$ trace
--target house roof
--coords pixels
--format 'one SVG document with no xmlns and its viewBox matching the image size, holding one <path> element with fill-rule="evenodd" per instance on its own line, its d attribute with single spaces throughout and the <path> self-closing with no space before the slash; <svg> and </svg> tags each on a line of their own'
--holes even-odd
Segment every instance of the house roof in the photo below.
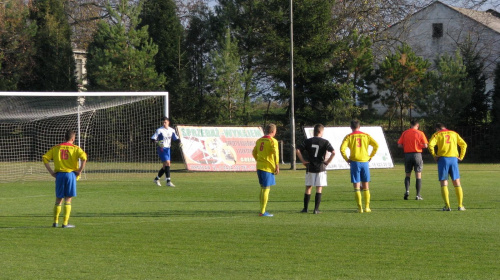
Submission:
<svg viewBox="0 0 500 280">
<path fill-rule="evenodd" d="M 416 14 L 420 13 L 425 10 L 434 5 L 442 5 L 463 15 L 485 26 L 498 33 L 500 33 L 500 16 L 499 18 L 500 13 L 492 9 L 485 11 L 478 11 L 470 9 L 454 7 L 446 4 L 440 1 L 434 1 L 434 2 L 414 13 L 412 16 Z M 389 28 L 393 27 L 402 23 L 405 20 L 392 24 Z"/>
<path fill-rule="evenodd" d="M 483 11 L 478 11 L 469 9 L 461 8 L 454 7 L 443 4 L 460 13 L 484 25 L 497 32 L 498 33 L 500 33 L 500 17 L 496 16 L 497 12 L 493 10 Z"/>
</svg>

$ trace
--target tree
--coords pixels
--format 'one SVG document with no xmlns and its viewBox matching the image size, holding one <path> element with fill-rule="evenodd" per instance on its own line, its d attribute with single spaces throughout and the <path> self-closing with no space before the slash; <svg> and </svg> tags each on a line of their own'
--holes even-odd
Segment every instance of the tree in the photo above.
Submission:
<svg viewBox="0 0 500 280">
<path fill-rule="evenodd" d="M 411 117 L 411 110 L 415 104 L 416 100 L 416 91 L 425 75 L 430 65 L 428 61 L 416 55 L 413 51 L 407 44 L 403 44 L 398 49 L 396 53 L 387 57 L 379 66 L 377 72 L 378 74 L 377 87 L 379 91 L 387 91 L 380 97 L 382 104 L 387 106 L 391 112 L 390 117 L 399 109 L 400 129 L 403 130 L 403 111 L 409 108 Z M 389 129 L 391 124 L 389 121 Z"/>
<path fill-rule="evenodd" d="M 31 58 L 34 52 L 33 43 L 33 39 L 36 33 L 36 25 L 29 21 L 29 12 L 28 7 L 24 4 L 22 0 L 8 0 L 2 5 L 0 5 L 0 91 L 17 91 L 20 83 L 23 77 L 31 77 L 31 70 L 33 66 L 33 62 Z"/>
<path fill-rule="evenodd" d="M 496 125 L 496 126 L 500 126 L 500 61 L 496 66 L 495 70 L 494 85 L 492 97 L 492 123 Z"/>
<path fill-rule="evenodd" d="M 238 50 L 237 42 L 231 38 L 229 27 L 221 44 L 220 50 L 211 52 L 212 63 L 207 65 L 208 76 L 211 84 L 212 93 L 216 100 L 215 104 L 219 105 L 215 111 L 219 117 L 219 121 L 232 123 L 234 121 L 239 108 L 243 104 L 244 90 L 242 86 L 245 80 L 245 76 L 250 75 L 246 72 L 242 72 Z"/>
<path fill-rule="evenodd" d="M 36 22 L 38 29 L 34 39 L 36 52 L 33 58 L 35 62 L 32 79 L 25 77 L 21 90 L 32 91 L 77 91 L 77 84 L 75 74 L 75 62 L 71 42 L 71 30 L 64 9 L 64 5 L 67 1 L 53 0 L 34 0 L 31 4 L 30 19 Z"/>
<path fill-rule="evenodd" d="M 368 36 L 360 35 L 355 29 L 355 31 L 336 42 L 336 49 L 332 63 L 334 71 L 333 75 L 335 82 L 335 88 L 338 93 L 337 99 L 332 100 L 331 109 L 332 113 L 331 118 L 345 123 L 354 118 L 358 117 L 361 111 L 361 107 L 359 105 L 370 99 L 371 91 L 369 85 L 375 81 L 373 65 L 374 59 L 372 52 L 372 45 L 371 40 Z"/>
<path fill-rule="evenodd" d="M 473 88 L 471 83 L 467 78 L 467 72 L 459 52 L 457 52 L 454 58 L 448 55 L 444 55 L 438 58 L 435 62 L 437 69 L 429 72 L 425 80 L 420 89 L 419 95 L 416 103 L 419 110 L 427 115 L 429 119 L 437 120 L 444 123 L 449 127 L 455 125 L 460 121 L 459 116 L 465 106 L 469 104 Z"/>
<path fill-rule="evenodd" d="M 149 36 L 146 25 L 138 29 L 140 5 L 129 4 L 127 0 L 120 0 L 115 9 L 108 4 L 106 8 L 111 17 L 110 21 L 101 20 L 98 25 L 97 32 L 89 47 L 87 65 L 88 84 L 87 89 L 91 91 L 153 91 L 162 90 L 165 82 L 165 77 L 156 72 L 154 64 L 154 57 L 158 51 L 158 46 L 153 43 Z"/>
<path fill-rule="evenodd" d="M 176 14 L 176 6 L 173 0 L 145 0 L 143 4 L 139 18 L 141 19 L 138 28 L 148 26 L 148 31 L 149 35 L 153 41 L 158 47 L 158 52 L 155 57 L 155 68 L 157 72 L 163 74 L 166 78 L 166 82 L 165 87 L 169 92 L 173 102 L 176 103 L 176 97 L 181 94 L 178 90 L 179 85 L 182 83 L 181 74 L 185 66 L 184 36 L 183 29 L 179 19 Z"/>
<path fill-rule="evenodd" d="M 471 81 L 473 88 L 470 99 L 470 103 L 464 108 L 460 115 L 460 120 L 462 125 L 477 125 L 486 123 L 487 119 L 490 101 L 490 97 L 486 90 L 486 78 L 483 72 L 484 64 L 480 55 L 475 49 L 470 40 L 461 46 L 461 52 L 466 69 L 467 75 L 467 79 Z"/>
</svg>

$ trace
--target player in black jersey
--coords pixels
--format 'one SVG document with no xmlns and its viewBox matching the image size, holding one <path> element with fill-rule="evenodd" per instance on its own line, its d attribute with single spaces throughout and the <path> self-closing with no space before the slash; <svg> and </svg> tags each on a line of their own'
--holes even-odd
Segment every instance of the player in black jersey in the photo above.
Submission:
<svg viewBox="0 0 500 280">
<path fill-rule="evenodd" d="M 305 185 L 306 185 L 304 197 L 304 207 L 302 212 L 307 213 L 313 185 L 316 186 L 315 205 L 313 214 L 319 214 L 319 207 L 321 202 L 322 188 L 327 185 L 327 177 L 326 168 L 333 159 L 335 155 L 334 149 L 328 140 L 322 138 L 324 127 L 321 123 L 314 126 L 314 137 L 307 139 L 298 146 L 296 150 L 297 156 L 299 159 L 306 167 Z M 305 160 L 302 153 L 307 151 L 308 161 Z M 328 151 L 330 154 L 327 160 L 325 161 L 326 156 Z"/>
</svg>

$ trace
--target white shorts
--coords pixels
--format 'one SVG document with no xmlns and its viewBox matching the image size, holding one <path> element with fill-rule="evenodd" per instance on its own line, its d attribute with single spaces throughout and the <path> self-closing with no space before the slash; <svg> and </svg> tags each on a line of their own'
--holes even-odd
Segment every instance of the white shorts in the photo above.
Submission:
<svg viewBox="0 0 500 280">
<path fill-rule="evenodd" d="M 305 185 L 307 186 L 311 186 L 322 187 L 327 186 L 327 176 L 326 171 L 322 171 L 324 172 L 314 173 L 309 173 L 311 172 L 306 173 L 305 180 Z"/>
</svg>

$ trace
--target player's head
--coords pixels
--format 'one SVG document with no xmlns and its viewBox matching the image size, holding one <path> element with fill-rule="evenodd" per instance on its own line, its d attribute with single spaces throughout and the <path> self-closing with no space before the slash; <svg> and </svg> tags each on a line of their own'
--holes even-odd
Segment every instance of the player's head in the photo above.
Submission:
<svg viewBox="0 0 500 280">
<path fill-rule="evenodd" d="M 273 137 L 276 133 L 276 129 L 277 131 L 276 125 L 271 123 L 272 124 L 268 124 L 265 128 L 265 134 L 267 135 L 269 135 L 273 134 Z"/>
<path fill-rule="evenodd" d="M 357 120 L 352 120 L 350 126 L 352 130 L 355 130 L 360 128 L 360 122 Z"/>
<path fill-rule="evenodd" d="M 410 122 L 410 126 L 413 128 L 417 126 L 419 126 L 419 121 L 416 119 L 412 119 Z"/>
<path fill-rule="evenodd" d="M 73 130 L 72 129 L 68 129 L 65 134 L 65 140 L 66 142 L 73 141 L 74 141 L 76 136 L 76 132 Z"/>
<path fill-rule="evenodd" d="M 314 127 L 314 136 L 320 136 L 324 130 L 324 126 L 321 124 L 316 124 Z"/>
<path fill-rule="evenodd" d="M 168 117 L 164 117 L 162 118 L 162 122 L 164 126 L 164 127 L 168 127 L 168 126 L 170 122 Z"/>
<path fill-rule="evenodd" d="M 441 130 L 446 128 L 444 124 L 442 123 L 436 123 L 435 125 L 435 129 L 437 130 Z"/>
</svg>

